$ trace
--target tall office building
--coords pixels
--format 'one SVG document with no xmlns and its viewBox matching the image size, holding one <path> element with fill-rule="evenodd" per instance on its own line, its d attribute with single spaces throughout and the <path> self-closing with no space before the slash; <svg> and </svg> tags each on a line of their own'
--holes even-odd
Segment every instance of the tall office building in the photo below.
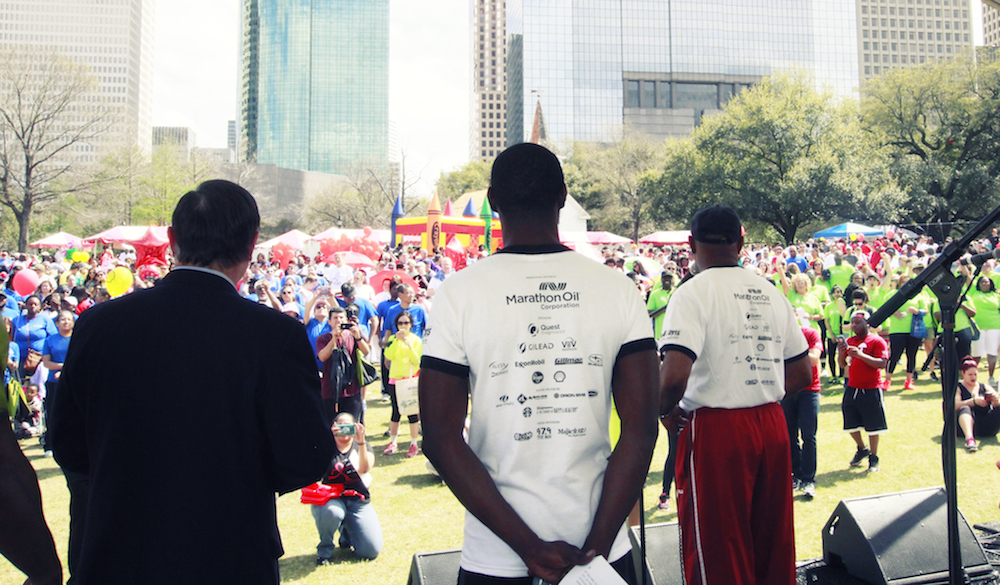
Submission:
<svg viewBox="0 0 1000 585">
<path fill-rule="evenodd" d="M 731 96 L 768 75 L 795 67 L 810 71 L 818 87 L 828 87 L 840 95 L 849 95 L 859 86 L 854 0 L 749 0 L 736 3 L 725 0 L 591 0 L 560 4 L 544 0 L 508 0 L 506 6 L 507 68 L 507 145 L 529 140 L 536 120 L 542 117 L 549 142 L 562 147 L 574 141 L 599 142 L 613 140 L 626 124 L 655 139 L 689 134 L 705 114 L 719 111 Z"/>
<path fill-rule="evenodd" d="M 105 104 L 118 110 L 118 122 L 96 141 L 74 144 L 73 157 L 86 162 L 93 162 L 99 158 L 103 149 L 135 144 L 147 153 L 151 152 L 152 75 L 153 61 L 154 0 L 5 0 L 0 7 L 0 51 L 28 45 L 47 50 L 54 50 L 90 67 L 98 83 L 92 102 Z"/>
<path fill-rule="evenodd" d="M 379 165 L 387 163 L 388 139 L 388 60 L 389 0 L 243 0 L 240 99 L 240 159 L 284 168 L 342 174 L 354 164 Z"/>
<path fill-rule="evenodd" d="M 929 59 L 950 58 L 972 48 L 974 44 L 970 6 L 969 0 L 857 0 L 859 72 L 861 80 L 870 79 L 890 69 L 923 63 Z"/>
<path fill-rule="evenodd" d="M 506 57 L 505 30 L 505 0 L 471 0 L 470 9 L 470 53 L 472 57 L 471 93 L 473 102 L 471 110 L 470 133 L 470 159 L 491 161 L 506 145 Z"/>
<path fill-rule="evenodd" d="M 1000 10 L 989 6 L 984 2 L 982 8 L 983 12 L 984 44 L 987 46 L 996 47 L 1000 47 Z"/>
</svg>

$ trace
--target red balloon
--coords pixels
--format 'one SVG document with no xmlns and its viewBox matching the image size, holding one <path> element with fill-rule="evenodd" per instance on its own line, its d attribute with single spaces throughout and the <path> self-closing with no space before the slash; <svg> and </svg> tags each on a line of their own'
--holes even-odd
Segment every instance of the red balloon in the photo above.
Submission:
<svg viewBox="0 0 1000 585">
<path fill-rule="evenodd" d="M 33 293 L 37 289 L 39 281 L 39 277 L 37 273 L 29 269 L 24 269 L 15 274 L 13 281 L 13 287 L 16 292 L 23 296 L 27 296 Z"/>
<path fill-rule="evenodd" d="M 367 238 L 367 237 L 371 236 L 373 229 L 369 226 L 365 226 L 363 229 L 364 236 Z"/>
</svg>

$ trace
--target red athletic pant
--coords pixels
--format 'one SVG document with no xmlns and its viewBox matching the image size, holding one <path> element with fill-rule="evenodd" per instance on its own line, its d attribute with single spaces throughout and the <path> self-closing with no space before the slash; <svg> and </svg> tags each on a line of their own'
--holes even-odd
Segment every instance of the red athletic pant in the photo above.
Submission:
<svg viewBox="0 0 1000 585">
<path fill-rule="evenodd" d="M 701 408 L 693 411 L 679 440 L 676 466 L 678 514 L 682 537 L 682 557 L 687 585 L 795 585 L 795 556 L 789 435 L 780 403 L 772 403 L 756 407 L 740 409 Z"/>
</svg>

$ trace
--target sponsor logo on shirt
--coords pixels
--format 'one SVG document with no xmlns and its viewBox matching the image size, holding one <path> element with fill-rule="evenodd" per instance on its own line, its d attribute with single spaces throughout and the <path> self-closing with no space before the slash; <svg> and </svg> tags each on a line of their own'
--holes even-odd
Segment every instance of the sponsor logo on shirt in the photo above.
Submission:
<svg viewBox="0 0 1000 585">
<path fill-rule="evenodd" d="M 538 328 L 534 323 L 530 324 L 528 328 L 528 332 L 532 337 L 537 336 L 538 332 Z"/>
<path fill-rule="evenodd" d="M 524 353 L 527 351 L 534 351 L 551 350 L 555 346 L 551 343 L 520 343 L 518 346 L 518 350 L 520 353 Z"/>
<path fill-rule="evenodd" d="M 544 379 L 544 375 L 539 371 L 535 371 L 532 375 L 531 379 L 534 384 L 538 384 L 542 382 Z"/>
<path fill-rule="evenodd" d="M 572 392 L 566 392 L 560 393 L 558 392 L 553 394 L 553 398 L 557 399 L 580 398 L 587 397 L 587 393 L 579 392 L 574 393 Z"/>
<path fill-rule="evenodd" d="M 581 437 L 585 436 L 587 431 L 586 427 L 580 427 L 576 428 L 563 428 L 557 429 L 557 433 L 560 435 L 572 437 Z"/>
<path fill-rule="evenodd" d="M 498 398 L 498 403 L 494 406 L 498 408 L 505 406 L 512 406 L 514 403 L 510 401 L 509 395 L 503 395 Z"/>
<path fill-rule="evenodd" d="M 493 378 L 507 374 L 508 370 L 508 363 L 504 362 L 492 362 L 489 367 L 490 373 L 490 377 Z"/>
<path fill-rule="evenodd" d="M 669 338 L 675 338 L 680 336 L 681 332 L 680 330 L 669 330 L 665 332 L 664 331 L 663 336 Z"/>
<path fill-rule="evenodd" d="M 576 349 L 576 340 L 570 337 L 562 341 L 563 350 L 572 350 Z"/>
<path fill-rule="evenodd" d="M 548 396 L 547 394 L 543 394 L 531 396 L 526 396 L 522 393 L 517 399 L 517 403 L 523 404 L 527 401 L 532 400 L 546 399 Z"/>
<path fill-rule="evenodd" d="M 747 379 L 749 380 L 745 380 L 745 384 L 749 386 L 755 385 L 759 383 L 759 380 L 755 379 Z"/>
<path fill-rule="evenodd" d="M 761 384 L 769 386 L 773 386 L 777 383 L 773 380 L 763 380 Z"/>
<path fill-rule="evenodd" d="M 514 363 L 516 368 L 526 368 L 524 367 L 543 365 L 545 364 L 545 359 L 543 358 L 524 361 L 515 361 Z"/>
<path fill-rule="evenodd" d="M 740 337 L 734 334 L 730 334 L 728 338 L 730 344 L 734 344 L 738 343 Z"/>
<path fill-rule="evenodd" d="M 561 324 L 547 325 L 543 324 L 539 325 L 533 323 L 528 326 L 528 334 L 534 337 L 540 334 L 547 335 L 557 333 L 561 331 Z"/>
<path fill-rule="evenodd" d="M 552 437 L 551 427 L 537 427 L 537 436 L 539 440 L 551 439 Z"/>
<path fill-rule="evenodd" d="M 554 375 L 553 374 L 553 378 L 557 383 L 561 383 L 565 380 L 566 376 L 564 372 L 562 371 L 556 371 Z"/>
<path fill-rule="evenodd" d="M 506 305 L 533 304 L 538 304 L 542 310 L 569 308 L 579 308 L 580 293 L 572 291 L 558 292 L 565 290 L 566 283 L 548 283 L 542 282 L 540 285 L 540 291 L 554 291 L 555 294 L 546 294 L 541 292 L 524 295 L 514 294 L 506 295 Z"/>
<path fill-rule="evenodd" d="M 764 351 L 766 346 L 762 343 L 758 343 L 756 346 L 757 351 Z"/>
<path fill-rule="evenodd" d="M 514 440 L 520 442 L 527 441 L 531 439 L 534 434 L 530 431 L 524 433 L 514 433 Z"/>
<path fill-rule="evenodd" d="M 583 361 L 583 358 L 557 358 L 553 361 L 555 365 L 582 365 Z"/>
<path fill-rule="evenodd" d="M 522 411 L 522 413 L 523 417 L 528 418 L 532 416 L 532 411 L 531 407 L 525 407 Z"/>
<path fill-rule="evenodd" d="M 757 337 L 758 341 L 772 341 L 772 338 L 768 336 L 759 336 Z"/>
<path fill-rule="evenodd" d="M 598 396 L 598 392 L 595 390 L 588 390 L 588 397 L 594 397 Z"/>
<path fill-rule="evenodd" d="M 580 407 L 574 406 L 559 406 L 555 407 L 551 406 L 539 406 L 535 408 L 538 415 L 560 414 L 564 413 L 569 414 L 577 412 Z"/>
<path fill-rule="evenodd" d="M 603 356 L 599 354 L 591 354 L 588 358 L 588 365 L 593 366 L 599 367 L 603 367 Z"/>
</svg>

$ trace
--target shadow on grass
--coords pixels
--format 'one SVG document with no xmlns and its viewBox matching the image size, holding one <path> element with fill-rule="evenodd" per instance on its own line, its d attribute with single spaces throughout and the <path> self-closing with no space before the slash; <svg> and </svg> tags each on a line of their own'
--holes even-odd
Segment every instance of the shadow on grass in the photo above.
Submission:
<svg viewBox="0 0 1000 585">
<path fill-rule="evenodd" d="M 39 481 L 43 481 L 49 479 L 53 477 L 63 477 L 63 473 L 60 467 L 52 467 L 50 468 L 44 468 L 40 469 L 36 468 L 35 471 Z"/>
<path fill-rule="evenodd" d="M 282 581 L 303 579 L 309 576 L 314 572 L 335 571 L 337 565 L 364 563 L 368 561 L 358 558 L 354 553 L 344 549 L 336 548 L 331 557 L 329 566 L 316 566 L 316 555 L 298 555 L 279 559 L 279 569 Z M 331 581 L 333 576 L 331 573 Z"/>
<path fill-rule="evenodd" d="M 913 392 L 911 391 L 903 393 L 898 393 L 894 392 L 893 394 L 898 396 L 901 400 L 907 400 L 914 401 L 912 400 L 922 401 L 936 398 L 941 399 L 941 393 L 940 389 L 924 392 Z"/>
<path fill-rule="evenodd" d="M 402 485 L 408 485 L 417 488 L 433 486 L 437 486 L 442 484 L 442 480 L 428 472 L 426 472 L 421 474 L 405 475 L 399 477 L 392 483 Z"/>
<path fill-rule="evenodd" d="M 816 475 L 816 483 L 825 488 L 830 488 L 846 482 L 867 478 L 867 466 L 863 465 L 855 468 L 847 468 L 829 471 L 824 473 L 820 473 Z"/>
</svg>

